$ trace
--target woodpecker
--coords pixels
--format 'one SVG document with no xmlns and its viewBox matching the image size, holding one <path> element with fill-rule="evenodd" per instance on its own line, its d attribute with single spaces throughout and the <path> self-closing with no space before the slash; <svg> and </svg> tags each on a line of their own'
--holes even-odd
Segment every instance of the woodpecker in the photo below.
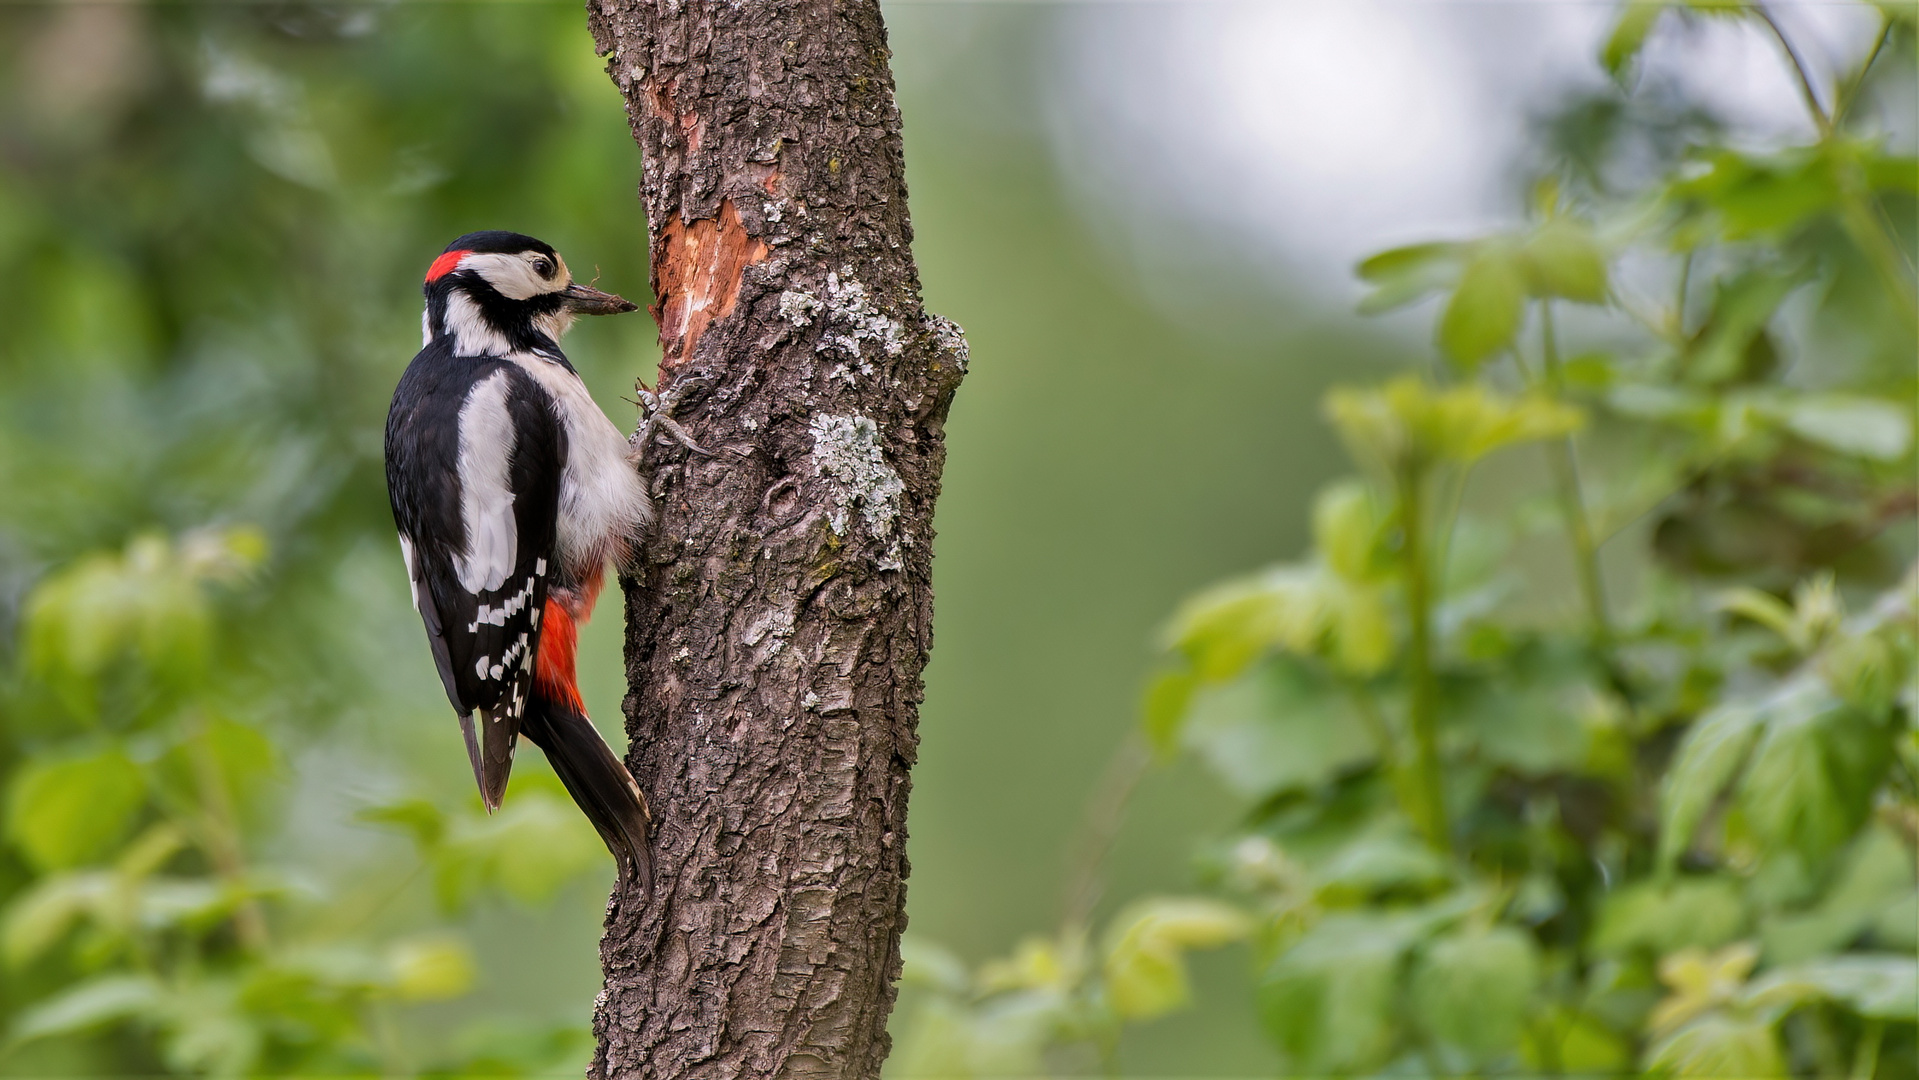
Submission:
<svg viewBox="0 0 1919 1080">
<path fill-rule="evenodd" d="M 482 800 L 489 813 L 501 804 L 519 735 L 537 744 L 622 867 L 651 891 L 650 814 L 638 784 L 588 720 L 574 672 L 577 628 L 589 618 L 609 564 L 625 562 L 654 512 L 631 445 L 593 400 L 557 343 L 576 316 L 614 314 L 638 309 L 624 298 L 573 281 L 564 261 L 549 244 L 519 233 L 487 230 L 460 237 L 432 262 L 424 281 L 423 345 L 396 387 L 386 426 L 385 458 L 390 500 L 411 588 L 444 687 L 457 715 Z"/>
</svg>

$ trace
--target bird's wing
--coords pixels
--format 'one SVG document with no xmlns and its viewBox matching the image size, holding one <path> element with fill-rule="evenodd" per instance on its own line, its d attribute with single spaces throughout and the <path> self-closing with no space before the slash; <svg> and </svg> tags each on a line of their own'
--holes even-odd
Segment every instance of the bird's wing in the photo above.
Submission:
<svg viewBox="0 0 1919 1080">
<path fill-rule="evenodd" d="M 401 382 L 387 426 L 387 464 L 389 492 L 413 591 L 446 692 L 460 716 L 470 757 L 485 805 L 495 808 L 503 796 L 523 713 L 531 691 L 543 609 L 553 564 L 560 477 L 566 455 L 565 434 L 548 394 L 512 362 L 433 355 L 424 350 Z"/>
</svg>

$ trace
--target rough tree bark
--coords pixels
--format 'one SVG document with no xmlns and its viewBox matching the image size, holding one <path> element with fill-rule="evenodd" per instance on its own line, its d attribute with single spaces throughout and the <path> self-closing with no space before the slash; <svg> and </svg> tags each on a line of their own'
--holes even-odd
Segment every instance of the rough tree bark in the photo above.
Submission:
<svg viewBox="0 0 1919 1080">
<path fill-rule="evenodd" d="M 630 766 L 651 797 L 657 832 L 657 886 L 651 903 L 615 896 L 601 949 L 607 985 L 596 1010 L 595 1077 L 875 1077 L 884 1058 L 904 919 L 905 815 L 923 667 L 931 644 L 930 528 L 944 457 L 942 426 L 966 359 L 958 327 L 923 310 L 910 244 L 898 116 L 878 0 L 589 0 L 590 24 L 641 149 L 664 390 L 678 396 L 674 414 L 712 457 L 662 442 L 650 450 L 662 518 L 638 570 L 625 580 Z"/>
</svg>

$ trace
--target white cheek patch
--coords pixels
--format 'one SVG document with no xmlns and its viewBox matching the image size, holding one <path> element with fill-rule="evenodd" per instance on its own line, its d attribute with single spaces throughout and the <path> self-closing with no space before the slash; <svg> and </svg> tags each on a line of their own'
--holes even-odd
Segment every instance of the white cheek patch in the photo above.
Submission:
<svg viewBox="0 0 1919 1080">
<path fill-rule="evenodd" d="M 539 253 L 506 254 L 494 253 L 473 253 L 462 258 L 459 265 L 461 269 L 474 271 L 502 296 L 515 300 L 525 300 L 537 295 L 559 291 L 566 287 L 566 279 L 563 273 L 550 280 L 542 277 L 534 271 L 530 261 Z"/>
<path fill-rule="evenodd" d="M 517 523 L 514 511 L 514 496 L 510 488 L 509 463 L 517 439 L 506 404 L 508 385 L 506 370 L 499 370 L 473 387 L 460 411 L 458 424 L 459 444 L 458 469 L 466 550 L 454 560 L 461 587 L 473 594 L 499 589 L 511 573 L 517 558 Z"/>
</svg>

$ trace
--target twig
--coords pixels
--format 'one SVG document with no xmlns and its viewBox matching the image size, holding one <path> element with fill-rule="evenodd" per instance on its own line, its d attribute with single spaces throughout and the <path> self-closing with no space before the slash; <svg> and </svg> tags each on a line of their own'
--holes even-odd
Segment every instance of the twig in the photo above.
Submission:
<svg viewBox="0 0 1919 1080">
<path fill-rule="evenodd" d="M 1835 123 L 1821 105 L 1809 69 L 1804 60 L 1765 3 L 1754 2 L 1753 9 L 1771 30 L 1787 55 L 1797 77 L 1802 96 L 1823 138 L 1831 136 Z"/>
<path fill-rule="evenodd" d="M 1854 76 L 1839 93 L 1832 115 L 1832 126 L 1836 130 L 1841 127 L 1850 109 L 1854 105 L 1870 71 L 1887 43 L 1894 27 L 1894 20 L 1888 16 L 1882 18 L 1882 25 L 1873 45 Z"/>
<path fill-rule="evenodd" d="M 1109 760 L 1085 808 L 1083 819 L 1074 846 L 1075 856 L 1066 891 L 1062 923 L 1068 930 L 1087 927 L 1104 888 L 1103 872 L 1124 817 L 1126 807 L 1152 762 L 1152 754 L 1140 732 L 1130 731 Z"/>
</svg>

